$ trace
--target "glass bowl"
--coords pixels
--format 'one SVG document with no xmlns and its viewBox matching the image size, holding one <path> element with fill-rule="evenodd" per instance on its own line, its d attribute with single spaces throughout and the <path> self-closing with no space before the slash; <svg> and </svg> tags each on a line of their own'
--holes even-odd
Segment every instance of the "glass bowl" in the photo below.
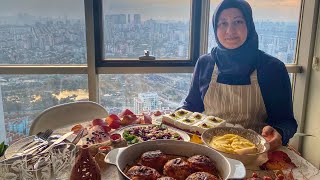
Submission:
<svg viewBox="0 0 320 180">
<path fill-rule="evenodd" d="M 258 159 L 259 156 L 265 153 L 269 150 L 270 146 L 269 144 L 264 137 L 252 130 L 248 129 L 232 127 L 214 127 L 216 128 L 211 128 L 206 130 L 202 135 L 201 138 L 204 143 L 209 147 L 214 149 L 222 154 L 227 157 L 241 161 L 242 163 L 246 165 L 251 163 Z M 254 154 L 243 154 L 243 155 L 224 152 L 215 148 L 209 145 L 213 137 L 225 135 L 226 134 L 235 134 L 240 136 L 248 140 L 254 144 L 255 144 L 258 150 L 258 152 Z"/>
</svg>

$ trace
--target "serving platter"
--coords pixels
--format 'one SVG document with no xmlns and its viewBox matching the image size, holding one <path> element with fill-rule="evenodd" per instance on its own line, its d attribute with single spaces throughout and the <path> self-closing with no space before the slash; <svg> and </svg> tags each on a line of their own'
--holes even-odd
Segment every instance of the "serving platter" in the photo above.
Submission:
<svg viewBox="0 0 320 180">
<path fill-rule="evenodd" d="M 124 138 L 123 135 L 124 132 L 129 130 L 133 128 L 144 127 L 151 127 L 158 126 L 160 125 L 150 124 L 134 124 L 136 125 L 131 125 L 123 127 L 113 132 L 112 134 L 116 134 L 114 133 L 120 134 L 122 138 Z M 180 135 L 180 136 L 183 140 L 184 141 L 189 142 L 190 140 L 190 136 L 185 132 L 181 130 L 165 125 L 164 125 L 168 130 L 176 133 Z"/>
</svg>

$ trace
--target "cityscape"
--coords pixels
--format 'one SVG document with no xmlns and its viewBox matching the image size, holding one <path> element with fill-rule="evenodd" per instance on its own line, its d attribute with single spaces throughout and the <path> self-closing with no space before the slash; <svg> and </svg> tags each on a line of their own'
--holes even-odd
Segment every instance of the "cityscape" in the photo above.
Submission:
<svg viewBox="0 0 320 180">
<path fill-rule="evenodd" d="M 85 23 L 83 19 L 70 19 L 65 17 L 51 18 L 36 17 L 28 14 L 20 14 L 14 17 L 10 17 L 10 21 L 5 17 L 0 17 L 0 64 L 86 64 L 86 57 Z M 45 109 L 58 104 L 75 101 L 88 100 L 88 85 L 87 75 L 0 75 L 0 141 L 5 140 L 10 144 L 27 135 L 32 121 L 39 113 Z M 136 59 L 143 54 L 143 50 L 148 49 L 158 59 L 172 59 L 183 60 L 189 58 L 190 28 L 190 23 L 182 21 L 171 21 L 147 19 L 140 14 L 111 14 L 104 16 L 104 53 L 106 59 Z M 111 113 L 118 113 L 127 107 L 136 113 L 149 112 L 157 110 L 168 112 L 173 110 L 180 106 L 187 94 L 191 82 L 192 74 L 188 73 L 181 74 L 174 73 L 172 74 L 117 74 L 99 75 L 100 81 L 100 103 Z M 264 20 L 255 22 L 256 28 L 259 35 L 259 46 L 261 50 L 278 58 L 285 63 L 293 63 L 295 51 L 298 26 L 298 22 L 280 22 Z M 210 24 L 209 31 L 208 52 L 216 45 Z"/>
</svg>

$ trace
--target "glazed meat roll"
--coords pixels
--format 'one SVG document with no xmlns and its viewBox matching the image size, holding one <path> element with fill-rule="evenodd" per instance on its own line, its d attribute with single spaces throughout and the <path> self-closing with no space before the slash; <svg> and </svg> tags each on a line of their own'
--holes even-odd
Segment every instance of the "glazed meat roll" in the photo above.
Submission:
<svg viewBox="0 0 320 180">
<path fill-rule="evenodd" d="M 202 155 L 195 155 L 187 159 L 188 163 L 189 161 L 190 166 L 194 173 L 195 172 L 207 172 L 211 174 L 217 174 L 218 171 L 216 169 L 214 164 L 212 160 L 206 156 Z"/>
<path fill-rule="evenodd" d="M 155 169 L 145 166 L 133 166 L 128 170 L 126 174 L 130 179 L 135 180 L 158 180 L 156 179 L 161 177 L 161 175 Z"/>
<path fill-rule="evenodd" d="M 149 151 L 142 154 L 140 160 L 140 164 L 146 166 L 156 169 L 158 172 L 162 172 L 163 171 L 163 167 L 168 160 L 167 156 L 159 150 L 155 150 L 157 151 Z"/>
<path fill-rule="evenodd" d="M 176 158 L 171 160 L 170 160 L 164 165 L 164 169 L 163 171 L 164 175 L 166 175 L 174 178 L 178 180 L 183 180 L 191 174 L 189 163 L 181 158 Z"/>
<path fill-rule="evenodd" d="M 216 176 L 206 172 L 198 172 L 194 173 L 187 177 L 186 180 L 218 180 L 218 178 Z"/>
</svg>

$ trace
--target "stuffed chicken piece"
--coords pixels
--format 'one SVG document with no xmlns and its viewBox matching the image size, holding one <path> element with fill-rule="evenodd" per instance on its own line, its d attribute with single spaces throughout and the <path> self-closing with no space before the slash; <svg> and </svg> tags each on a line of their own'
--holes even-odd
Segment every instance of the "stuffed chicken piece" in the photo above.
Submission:
<svg viewBox="0 0 320 180">
<path fill-rule="evenodd" d="M 164 165 L 164 169 L 163 171 L 164 175 L 166 175 L 174 178 L 178 180 L 183 180 L 189 176 L 191 173 L 192 175 L 192 169 L 191 171 L 189 163 L 181 158 L 177 158 L 170 160 Z"/>
<path fill-rule="evenodd" d="M 206 156 L 202 155 L 195 155 L 187 159 L 188 162 L 193 172 L 207 172 L 211 174 L 218 174 L 218 172 L 214 165 L 214 163 L 211 159 Z"/>
<path fill-rule="evenodd" d="M 140 164 L 146 166 L 156 169 L 158 172 L 162 172 L 163 171 L 163 167 L 168 160 L 168 158 L 164 153 L 159 150 L 155 150 L 157 151 L 149 151 L 142 154 L 140 160 Z"/>
<path fill-rule="evenodd" d="M 217 180 L 220 179 L 216 177 L 216 176 L 206 172 L 197 172 L 195 173 L 194 173 L 187 177 L 186 180 Z"/>
<path fill-rule="evenodd" d="M 150 167 L 144 166 L 133 166 L 127 171 L 126 175 L 132 180 L 156 180 L 162 176 L 154 169 Z"/>
</svg>

